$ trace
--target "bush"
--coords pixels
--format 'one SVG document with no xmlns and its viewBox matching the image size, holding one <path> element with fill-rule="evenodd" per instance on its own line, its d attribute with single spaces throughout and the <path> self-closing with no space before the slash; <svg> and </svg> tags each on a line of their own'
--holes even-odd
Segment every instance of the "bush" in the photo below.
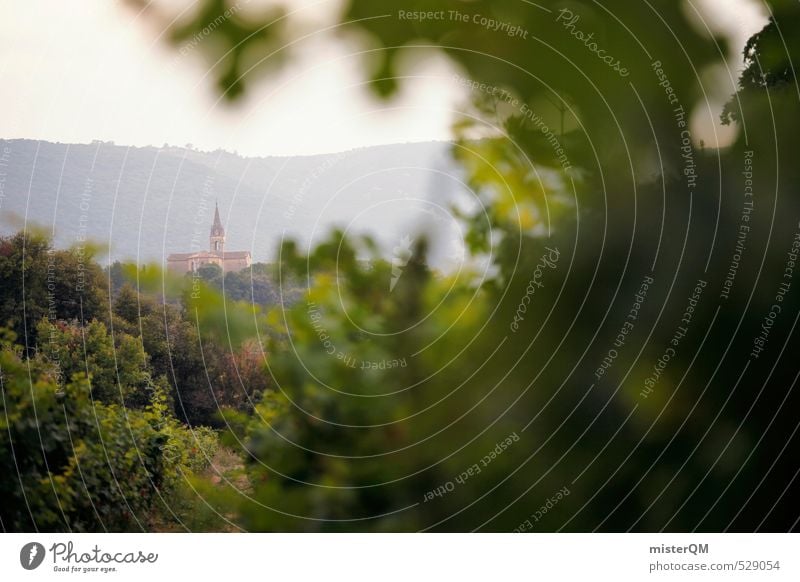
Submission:
<svg viewBox="0 0 800 582">
<path fill-rule="evenodd" d="M 0 372 L 2 376 L 2 397 L 0 415 L 0 470 L 9 477 L 0 481 L 0 494 L 4 500 L 0 508 L 0 519 L 6 531 L 127 531 L 144 529 L 152 514 L 169 510 L 171 498 L 182 486 L 184 479 L 193 471 L 202 469 L 216 450 L 216 435 L 209 429 L 186 429 L 168 414 L 163 389 L 155 388 L 150 406 L 143 410 L 128 409 L 116 404 L 103 404 L 92 399 L 89 381 L 78 373 L 61 386 L 57 365 L 41 358 L 23 360 L 18 349 L 6 343 L 0 351 Z"/>
</svg>

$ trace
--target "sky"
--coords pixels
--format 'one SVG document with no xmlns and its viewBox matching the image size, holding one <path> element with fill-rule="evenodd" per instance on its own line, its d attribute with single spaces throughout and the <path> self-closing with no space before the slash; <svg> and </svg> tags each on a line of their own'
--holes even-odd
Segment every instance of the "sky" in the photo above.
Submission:
<svg viewBox="0 0 800 582">
<path fill-rule="evenodd" d="M 199 50 L 189 51 L 183 56 L 167 45 L 131 8 L 117 0 L 6 0 L 0 9 L 0 109 L 3 121 L 0 131 L 1 138 L 26 138 L 82 144 L 97 139 L 127 145 L 191 145 L 202 150 L 226 149 L 248 155 L 301 155 L 340 151 L 371 145 L 449 139 L 453 111 L 465 95 L 452 81 L 452 73 L 444 57 L 426 59 L 417 65 L 398 99 L 387 104 L 375 101 L 363 89 L 358 57 L 350 56 L 350 48 L 319 40 L 302 43 L 299 60 L 277 77 L 257 83 L 244 106 L 234 109 L 220 105 Z M 764 12 L 756 0 L 691 0 L 715 26 L 732 40 L 731 66 L 738 67 L 740 49 L 748 38 L 765 24 Z M 333 21 L 340 0 L 290 0 L 286 2 L 307 23 L 322 25 Z M 694 131 L 711 146 L 716 138 L 721 146 L 730 140 L 729 129 L 697 126 Z M 733 89 L 717 95 L 719 108 Z M 163 0 L 175 6 L 189 3 L 193 0 Z M 708 71 L 709 75 L 729 76 L 725 71 Z M 250 7 L 269 0 L 249 0 Z"/>
</svg>

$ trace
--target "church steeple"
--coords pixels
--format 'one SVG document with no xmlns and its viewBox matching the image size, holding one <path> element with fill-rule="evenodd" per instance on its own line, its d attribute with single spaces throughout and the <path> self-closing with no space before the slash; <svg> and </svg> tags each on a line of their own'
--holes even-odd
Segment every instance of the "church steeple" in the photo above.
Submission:
<svg viewBox="0 0 800 582">
<path fill-rule="evenodd" d="M 222 255 L 224 252 L 225 236 L 225 232 L 221 222 L 218 207 L 218 206 L 215 202 L 215 210 L 214 219 L 210 233 L 210 252 Z"/>
</svg>

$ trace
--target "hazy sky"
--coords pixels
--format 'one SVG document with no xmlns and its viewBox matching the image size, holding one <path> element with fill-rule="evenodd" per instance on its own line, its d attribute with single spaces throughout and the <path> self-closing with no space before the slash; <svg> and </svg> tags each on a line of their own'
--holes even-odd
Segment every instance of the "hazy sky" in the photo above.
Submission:
<svg viewBox="0 0 800 582">
<path fill-rule="evenodd" d="M 192 144 L 207 151 L 219 147 L 254 155 L 320 153 L 384 143 L 447 139 L 452 113 L 462 95 L 452 82 L 444 59 L 428 59 L 398 101 L 388 104 L 375 102 L 360 89 L 359 57 L 348 57 L 348 47 L 333 47 L 320 41 L 302 43 L 302 59 L 275 79 L 257 84 L 246 105 L 232 110 L 216 104 L 217 95 L 205 75 L 206 66 L 197 50 L 183 57 L 156 38 L 158 32 L 145 24 L 130 8 L 114 0 L 6 0 L 0 9 L 0 109 L 3 121 L 0 137 L 21 137 L 66 142 L 88 142 L 96 138 L 128 145 Z M 763 12 L 756 0 L 693 0 L 725 34 L 731 37 L 738 53 L 745 40 L 764 24 Z M 312 6 L 301 10 L 300 17 L 322 24 L 333 18 L 338 0 L 291 0 L 294 7 Z M 169 0 L 173 3 L 186 3 L 192 0 Z M 252 7 L 263 0 L 249 0 Z M 320 68 L 321 59 L 330 61 Z"/>
</svg>

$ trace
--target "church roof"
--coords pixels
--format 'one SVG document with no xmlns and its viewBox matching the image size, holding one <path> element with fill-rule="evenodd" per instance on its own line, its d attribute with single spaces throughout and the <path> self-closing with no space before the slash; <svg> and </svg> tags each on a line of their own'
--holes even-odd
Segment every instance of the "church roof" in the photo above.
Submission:
<svg viewBox="0 0 800 582">
<path fill-rule="evenodd" d="M 207 251 L 198 251 L 200 252 L 186 253 L 174 253 L 170 254 L 167 258 L 168 261 L 172 261 L 185 260 L 196 258 L 207 258 L 218 257 L 218 255 L 211 253 Z"/>
<path fill-rule="evenodd" d="M 223 260 L 232 259 L 243 259 L 251 256 L 250 251 L 226 251 L 220 255 L 219 253 L 213 253 L 206 251 L 199 251 L 201 252 L 187 253 L 172 253 L 167 258 L 168 261 L 180 261 L 192 259 L 199 259 L 222 258 Z"/>
</svg>

